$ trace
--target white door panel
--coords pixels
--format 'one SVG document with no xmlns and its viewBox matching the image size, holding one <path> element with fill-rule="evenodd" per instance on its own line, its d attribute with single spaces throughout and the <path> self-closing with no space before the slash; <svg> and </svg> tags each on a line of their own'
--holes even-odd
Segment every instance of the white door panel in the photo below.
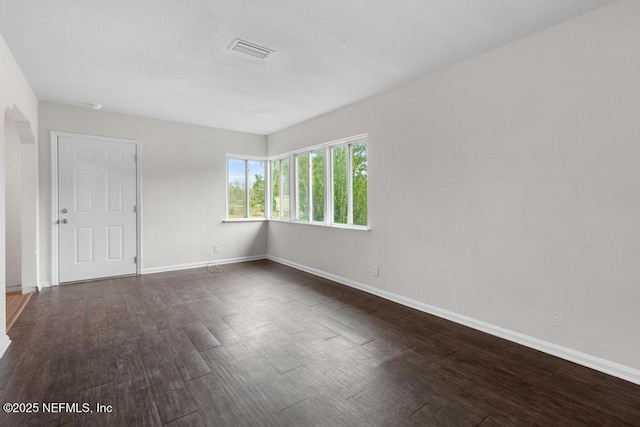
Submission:
<svg viewBox="0 0 640 427">
<path fill-rule="evenodd" d="M 58 136 L 58 238 L 59 282 L 65 282 L 136 273 L 137 235 L 136 205 L 137 191 L 136 144 L 78 137 Z"/>
</svg>

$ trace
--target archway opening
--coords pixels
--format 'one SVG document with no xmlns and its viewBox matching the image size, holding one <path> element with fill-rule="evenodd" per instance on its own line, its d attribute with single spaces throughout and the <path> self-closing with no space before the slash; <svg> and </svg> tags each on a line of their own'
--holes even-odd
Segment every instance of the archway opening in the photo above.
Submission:
<svg viewBox="0 0 640 427">
<path fill-rule="evenodd" d="M 30 123 L 15 106 L 5 111 L 4 120 L 4 157 L 3 172 L 5 245 L 4 249 L 6 308 L 7 331 L 26 304 L 31 293 L 36 289 L 38 282 L 37 259 L 38 238 L 37 223 L 37 149 Z"/>
</svg>

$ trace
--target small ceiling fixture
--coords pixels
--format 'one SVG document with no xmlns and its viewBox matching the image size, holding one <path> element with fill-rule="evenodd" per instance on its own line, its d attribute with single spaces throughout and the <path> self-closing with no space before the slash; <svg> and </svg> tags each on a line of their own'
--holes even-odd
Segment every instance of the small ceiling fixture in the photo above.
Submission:
<svg viewBox="0 0 640 427">
<path fill-rule="evenodd" d="M 252 56 L 260 59 L 264 59 L 268 55 L 274 51 L 274 50 L 263 47 L 247 41 L 235 38 L 228 48 L 228 50 L 232 50 Z"/>
<path fill-rule="evenodd" d="M 85 103 L 84 106 L 91 109 L 95 110 L 99 110 L 103 108 L 102 104 L 92 103 Z"/>
</svg>

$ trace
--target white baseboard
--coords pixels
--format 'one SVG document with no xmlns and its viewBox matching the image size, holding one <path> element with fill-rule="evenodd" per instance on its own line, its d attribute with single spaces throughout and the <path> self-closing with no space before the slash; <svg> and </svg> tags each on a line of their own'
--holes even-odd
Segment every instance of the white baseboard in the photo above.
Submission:
<svg viewBox="0 0 640 427">
<path fill-rule="evenodd" d="M 546 353 L 587 367 L 622 379 L 640 385 L 640 370 L 584 353 L 514 331 L 450 311 L 427 304 L 399 295 L 344 278 L 327 272 L 269 255 L 268 259 L 357 289 L 383 298 L 454 322 Z"/>
<path fill-rule="evenodd" d="M 209 265 L 219 265 L 251 261 L 267 259 L 267 255 L 259 255 L 253 256 L 239 257 L 215 260 L 189 263 L 175 265 L 145 268 L 142 270 L 142 274 L 149 274 L 182 270 L 205 267 Z"/>
<path fill-rule="evenodd" d="M 8 335 L 4 334 L 5 335 L 0 336 L 0 358 L 2 357 L 8 348 L 11 343 L 11 341 Z"/>
<path fill-rule="evenodd" d="M 16 284 L 14 285 L 6 285 L 6 293 L 21 291 L 22 289 L 22 288 L 21 284 Z"/>
<path fill-rule="evenodd" d="M 145 268 L 143 268 L 141 274 L 150 274 L 198 268 L 205 267 L 211 265 L 220 265 L 243 262 L 268 259 L 266 255 L 258 255 L 254 256 L 239 257 L 215 260 L 195 262 L 182 264 Z M 52 282 L 49 281 L 45 282 L 40 282 L 37 289 L 40 289 L 52 286 Z"/>
<path fill-rule="evenodd" d="M 44 282 L 39 282 L 37 286 L 38 290 L 40 290 L 44 288 L 50 287 L 52 286 L 52 282 L 50 281 L 42 281 Z"/>
</svg>

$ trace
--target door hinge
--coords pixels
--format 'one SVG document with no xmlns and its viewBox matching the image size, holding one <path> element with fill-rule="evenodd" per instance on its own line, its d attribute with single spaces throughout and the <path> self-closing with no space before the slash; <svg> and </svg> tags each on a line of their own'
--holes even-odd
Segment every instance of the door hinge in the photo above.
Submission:
<svg viewBox="0 0 640 427">
<path fill-rule="evenodd" d="M 137 256 L 135 256 L 134 259 L 134 264 L 137 264 Z"/>
<path fill-rule="evenodd" d="M 137 213 L 137 205 L 134 205 L 133 208 L 133 212 L 136 213 Z"/>
</svg>

